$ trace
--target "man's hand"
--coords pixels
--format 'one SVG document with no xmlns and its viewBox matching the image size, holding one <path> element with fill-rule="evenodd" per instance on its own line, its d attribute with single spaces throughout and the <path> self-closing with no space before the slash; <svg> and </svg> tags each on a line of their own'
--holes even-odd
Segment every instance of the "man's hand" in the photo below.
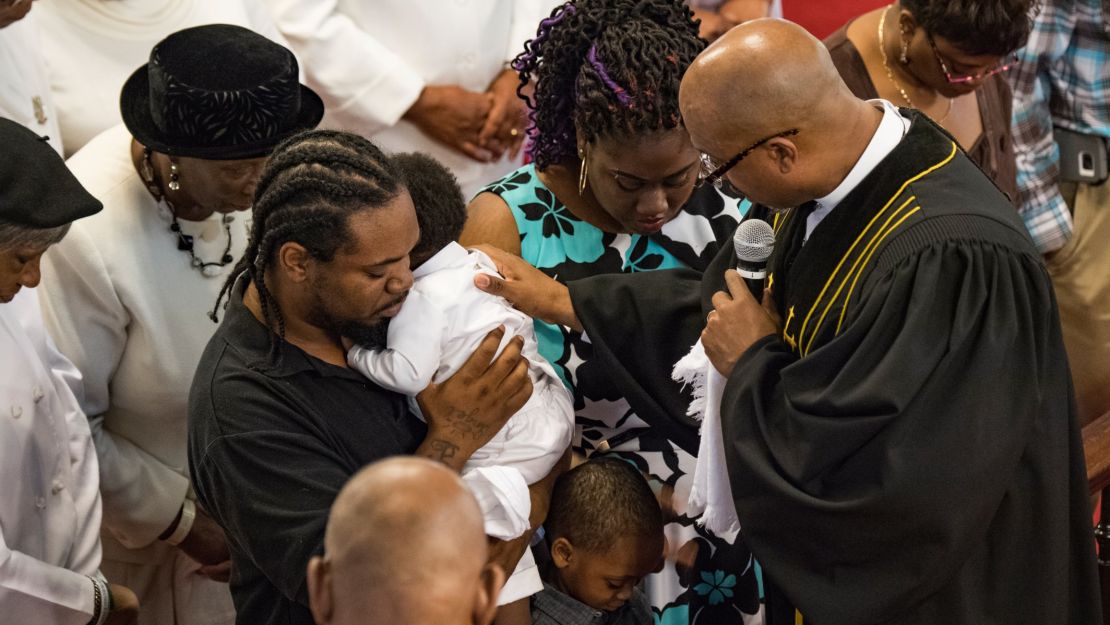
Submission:
<svg viewBox="0 0 1110 625">
<path fill-rule="evenodd" d="M 480 145 L 479 134 L 484 128 L 494 102 L 494 96 L 489 93 L 475 93 L 454 85 L 442 86 L 426 86 L 417 100 L 404 116 L 431 137 L 479 162 L 489 162 L 500 157 L 500 153 L 495 153 Z"/>
<path fill-rule="evenodd" d="M 524 404 L 531 395 L 532 385 L 528 373 L 528 362 L 521 354 L 523 339 L 515 336 L 497 358 L 493 358 L 504 335 L 504 328 L 498 328 L 488 334 L 470 357 L 456 373 L 441 383 L 432 383 L 416 397 L 427 422 L 428 434 L 416 453 L 442 462 L 459 471 L 468 458 L 478 449 L 487 443 Z"/>
<path fill-rule="evenodd" d="M 0 29 L 4 28 L 15 22 L 24 18 L 32 8 L 33 0 L 0 0 Z"/>
<path fill-rule="evenodd" d="M 492 98 L 492 105 L 485 123 L 478 135 L 478 145 L 497 155 L 507 151 L 511 158 L 515 158 L 520 150 L 528 123 L 526 104 L 516 93 L 520 82 L 518 74 L 510 68 L 502 72 L 493 82 L 488 91 Z"/>
<path fill-rule="evenodd" d="M 198 572 L 215 580 L 225 582 L 229 580 L 230 566 L 230 556 L 224 532 L 216 522 L 198 505 L 196 509 L 196 516 L 189 534 L 177 547 L 195 561 L 203 565 Z"/>
<path fill-rule="evenodd" d="M 715 309 L 708 314 L 706 326 L 700 336 L 707 356 L 720 374 L 727 378 L 742 354 L 756 342 L 766 336 L 777 334 L 780 328 L 773 299 L 769 291 L 765 291 L 762 305 L 756 302 L 744 281 L 736 271 L 730 269 L 724 274 L 728 292 L 720 291 L 714 294 L 712 301 Z"/>
<path fill-rule="evenodd" d="M 105 621 L 106 625 L 134 625 L 137 621 L 140 606 L 136 594 L 127 587 L 115 584 L 109 584 L 110 601 L 112 608 Z"/>
<path fill-rule="evenodd" d="M 566 326 L 582 332 L 582 326 L 573 308 L 568 288 L 542 272 L 518 256 L 488 245 L 479 245 L 472 248 L 483 252 L 491 258 L 502 277 L 483 274 L 475 276 L 475 285 L 485 292 L 503 297 L 525 314 L 547 322 Z"/>
</svg>

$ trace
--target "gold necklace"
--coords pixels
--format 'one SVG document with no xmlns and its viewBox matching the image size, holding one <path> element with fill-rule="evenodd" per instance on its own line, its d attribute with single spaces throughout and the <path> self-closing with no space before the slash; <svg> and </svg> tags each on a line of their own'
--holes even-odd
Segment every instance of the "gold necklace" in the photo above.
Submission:
<svg viewBox="0 0 1110 625">
<path fill-rule="evenodd" d="M 889 11 L 894 5 L 892 4 L 883 9 L 878 28 L 878 38 L 882 62 L 886 73 L 889 79 L 894 85 L 904 100 L 910 108 L 917 108 L 913 103 L 908 94 L 896 79 L 888 61 L 888 57 L 885 48 L 885 38 L 884 34 L 886 17 Z M 943 123 L 951 113 L 953 108 L 953 98 L 948 98 L 948 104 L 946 112 L 937 122 L 939 124 Z"/>
</svg>

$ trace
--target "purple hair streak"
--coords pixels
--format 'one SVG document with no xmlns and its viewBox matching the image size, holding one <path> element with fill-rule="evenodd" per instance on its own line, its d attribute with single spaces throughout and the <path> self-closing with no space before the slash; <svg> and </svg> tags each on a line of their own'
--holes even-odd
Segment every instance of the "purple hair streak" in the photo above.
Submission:
<svg viewBox="0 0 1110 625">
<path fill-rule="evenodd" d="M 599 60 L 597 52 L 596 44 L 592 44 L 587 53 L 587 60 L 597 73 L 602 81 L 616 96 L 621 105 L 627 107 L 631 106 L 633 100 L 631 96 L 618 84 L 610 77 L 603 63 Z"/>
<path fill-rule="evenodd" d="M 537 36 L 532 40 L 527 41 L 525 45 L 525 53 L 512 61 L 511 66 L 514 70 L 520 72 L 525 70 L 530 63 L 534 62 L 536 55 L 532 48 L 542 45 L 547 39 L 551 29 L 559 24 L 568 16 L 577 13 L 573 1 L 568 1 L 553 12 L 552 16 L 541 20 L 537 29 Z"/>
</svg>

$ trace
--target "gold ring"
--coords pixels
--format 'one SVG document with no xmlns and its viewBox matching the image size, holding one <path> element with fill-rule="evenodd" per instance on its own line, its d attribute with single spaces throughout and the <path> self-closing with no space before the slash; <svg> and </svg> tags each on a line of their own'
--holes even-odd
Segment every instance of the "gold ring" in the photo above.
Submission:
<svg viewBox="0 0 1110 625">
<path fill-rule="evenodd" d="M 510 129 L 509 133 L 511 137 L 517 137 L 520 133 L 520 132 L 517 128 L 514 128 Z"/>
</svg>

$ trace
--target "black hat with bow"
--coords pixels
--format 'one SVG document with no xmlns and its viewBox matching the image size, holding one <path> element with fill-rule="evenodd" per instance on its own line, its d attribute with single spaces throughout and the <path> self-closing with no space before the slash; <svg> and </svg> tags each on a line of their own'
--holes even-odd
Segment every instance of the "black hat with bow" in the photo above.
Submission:
<svg viewBox="0 0 1110 625">
<path fill-rule="evenodd" d="M 277 144 L 294 133 L 315 127 L 323 116 L 324 106 L 318 95 L 298 81 L 298 62 L 289 50 L 245 28 L 222 23 L 190 28 L 173 33 L 154 46 L 148 63 L 134 72 L 124 85 L 121 95 L 121 112 L 125 124 L 135 138 L 147 148 L 169 155 L 215 160 L 249 159 L 268 155 Z"/>
</svg>

